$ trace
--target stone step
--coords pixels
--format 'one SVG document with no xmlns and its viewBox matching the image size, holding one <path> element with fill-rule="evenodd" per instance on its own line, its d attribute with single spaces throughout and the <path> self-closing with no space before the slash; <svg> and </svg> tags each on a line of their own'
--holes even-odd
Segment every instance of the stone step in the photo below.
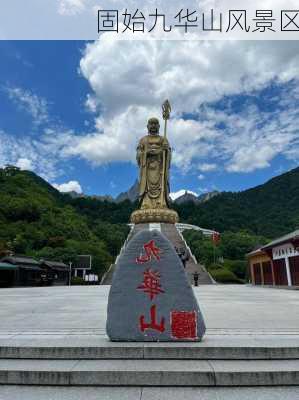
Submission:
<svg viewBox="0 0 299 400">
<path fill-rule="evenodd" d="M 209 274 L 202 265 L 194 263 L 191 252 L 187 248 L 184 242 L 175 225 L 169 224 L 161 224 L 163 234 L 171 241 L 171 243 L 179 249 L 184 249 L 184 251 L 188 253 L 189 259 L 186 264 L 186 268 L 185 270 L 187 274 L 190 284 L 194 284 L 193 275 L 195 271 L 198 272 L 199 276 L 198 283 L 206 285 L 207 284 L 213 284 L 213 280 Z"/>
<path fill-rule="evenodd" d="M 77 400 L 81 399 L 88 400 L 179 400 L 242 400 L 248 399 L 267 400 L 295 400 L 299 398 L 299 386 L 294 386 L 288 387 L 284 386 L 266 387 L 262 386 L 256 387 L 161 387 L 101 387 L 99 392 L 99 387 L 83 386 L 30 386 L 2 385 L 0 388 L 0 400 L 7 400 Z"/>
<path fill-rule="evenodd" d="M 44 360 L 49 359 L 71 360 L 75 359 L 98 360 L 104 359 L 119 360 L 193 360 L 281 360 L 289 359 L 299 360 L 299 348 L 297 340 L 297 336 L 294 338 L 283 339 L 280 337 L 278 342 L 273 342 L 273 338 L 268 344 L 266 339 L 260 341 L 247 336 L 243 339 L 237 338 L 225 338 L 209 339 L 209 343 L 204 342 L 200 343 L 146 343 L 110 342 L 106 339 L 102 339 L 96 340 L 97 344 L 93 345 L 89 344 L 87 338 L 68 338 L 52 340 L 46 337 L 27 341 L 23 340 L 23 345 L 6 344 L 0 347 L 0 360 L 11 359 L 37 359 Z M 39 345 L 31 345 L 38 340 Z"/>
<path fill-rule="evenodd" d="M 189 281 L 193 286 L 194 284 L 194 278 L 193 274 L 196 272 L 198 273 L 199 277 L 198 281 L 200 286 L 201 285 L 211 284 L 212 282 L 211 276 L 209 274 L 201 265 L 197 264 L 196 264 L 191 260 L 187 262 L 185 270 L 187 274 Z"/>
<path fill-rule="evenodd" d="M 0 367 L 0 384 L 9 385 L 20 385 L 95 386 L 188 386 L 197 387 L 206 386 L 210 387 L 221 386 L 252 386 L 299 385 L 299 360 L 277 360 L 265 361 L 257 360 L 247 361 L 211 360 L 207 361 L 199 360 L 171 360 L 46 360 L 1 360 Z"/>
<path fill-rule="evenodd" d="M 177 229 L 175 225 L 171 224 L 165 224 L 160 224 L 162 233 L 169 239 L 171 243 L 179 249 L 183 249 L 189 254 L 189 259 L 186 264 L 186 271 L 190 284 L 194 284 L 193 274 L 196 270 L 199 274 L 199 278 L 198 283 L 206 285 L 207 284 L 213 284 L 213 280 L 209 274 L 201 264 L 195 264 L 190 253 L 186 247 L 184 242 Z M 115 269 L 115 264 L 112 264 L 106 274 L 102 280 L 101 285 L 111 285 L 113 276 Z M 127 242 L 136 234 L 142 230 L 149 229 L 149 224 L 137 224 L 129 234 L 127 240 Z"/>
</svg>

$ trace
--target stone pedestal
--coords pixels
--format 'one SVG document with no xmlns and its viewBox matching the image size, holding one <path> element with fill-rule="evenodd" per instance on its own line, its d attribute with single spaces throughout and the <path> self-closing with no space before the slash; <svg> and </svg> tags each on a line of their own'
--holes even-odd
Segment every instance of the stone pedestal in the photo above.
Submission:
<svg viewBox="0 0 299 400">
<path fill-rule="evenodd" d="M 143 230 L 132 238 L 120 258 L 116 267 L 109 295 L 107 322 L 107 334 L 112 341 L 137 341 L 141 342 L 154 341 L 200 341 L 205 331 L 205 324 L 200 310 L 184 270 L 183 265 L 170 241 L 157 230 L 151 231 Z"/>
<path fill-rule="evenodd" d="M 132 213 L 131 218 L 131 223 L 137 224 L 144 223 L 169 223 L 174 224 L 179 222 L 179 219 L 178 215 L 176 211 L 165 208 L 166 209 L 141 209 L 136 211 Z"/>
</svg>

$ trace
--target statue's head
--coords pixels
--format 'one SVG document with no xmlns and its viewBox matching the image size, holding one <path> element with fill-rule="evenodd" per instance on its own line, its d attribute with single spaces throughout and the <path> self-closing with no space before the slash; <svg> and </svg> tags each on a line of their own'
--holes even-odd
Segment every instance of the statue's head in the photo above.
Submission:
<svg viewBox="0 0 299 400">
<path fill-rule="evenodd" d="M 148 129 L 148 133 L 151 135 L 157 135 L 159 134 L 160 124 L 158 119 L 156 118 L 150 118 L 148 121 L 147 127 Z"/>
</svg>

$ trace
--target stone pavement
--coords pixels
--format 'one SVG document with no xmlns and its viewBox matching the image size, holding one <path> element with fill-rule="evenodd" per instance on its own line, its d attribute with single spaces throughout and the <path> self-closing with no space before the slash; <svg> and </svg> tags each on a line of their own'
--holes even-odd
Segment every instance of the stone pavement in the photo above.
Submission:
<svg viewBox="0 0 299 400">
<path fill-rule="evenodd" d="M 105 334 L 106 310 L 109 286 L 75 286 L 71 287 L 25 288 L 0 289 L 0 346 L 32 346 L 89 347 L 108 348 L 109 352 L 118 352 L 125 348 L 134 347 L 128 357 L 138 358 L 144 357 L 144 344 L 119 344 L 109 342 Z M 299 333 L 299 292 L 287 290 L 236 285 L 204 285 L 194 289 L 206 323 L 207 331 L 202 343 L 198 345 L 189 343 L 184 346 L 190 348 L 187 357 L 194 348 L 199 352 L 197 358 L 204 358 L 204 350 L 213 348 L 216 353 L 213 358 L 217 358 L 217 348 L 243 348 L 258 347 L 262 348 L 266 345 L 279 348 L 295 347 L 298 353 Z M 175 357 L 175 345 L 166 344 L 162 346 L 157 343 L 155 356 L 160 353 L 159 358 L 163 358 L 163 353 L 167 347 L 171 347 Z"/>
<path fill-rule="evenodd" d="M 194 288 L 207 325 L 207 331 L 203 343 L 158 343 L 154 344 L 134 343 L 110 343 L 105 335 L 106 307 L 109 287 L 99 286 L 1 289 L 0 294 L 0 377 L 3 384 L 7 376 L 11 386 L 0 385 L 0 400 L 21 400 L 91 399 L 108 400 L 121 399 L 166 400 L 175 399 L 216 400 L 253 399 L 258 400 L 299 399 L 299 390 L 297 386 L 279 387 L 280 379 L 276 380 L 277 387 L 266 387 L 274 376 L 289 379 L 287 384 L 298 385 L 299 369 L 299 293 L 294 291 L 235 285 L 211 285 Z M 129 365 L 132 372 L 136 367 L 136 379 L 142 379 L 142 368 L 155 380 L 155 371 L 163 370 L 165 387 L 102 387 L 92 388 L 83 378 L 81 387 L 15 386 L 24 375 L 36 379 L 36 373 L 31 371 L 49 371 L 58 369 L 61 376 L 70 369 L 75 377 L 76 370 L 87 373 L 97 371 L 108 379 L 107 370 L 120 369 L 121 363 L 124 372 Z M 232 378 L 236 372 L 238 381 L 241 385 L 252 384 L 247 377 L 254 377 L 253 371 L 260 371 L 260 387 L 203 387 L 202 380 L 199 387 L 172 388 L 167 386 L 185 367 L 188 372 L 185 376 L 187 386 L 197 379 L 215 378 L 215 374 L 227 385 L 225 373 L 227 368 Z M 50 381 L 54 377 L 48 372 Z M 117 379 L 122 379 L 118 373 Z M 40 379 L 46 378 L 41 374 Z"/>
<path fill-rule="evenodd" d="M 0 290 L 0 344 L 12 338 L 17 339 L 31 337 L 37 340 L 42 336 L 59 336 L 64 339 L 75 340 L 79 337 L 86 343 L 92 344 L 95 336 L 105 336 L 106 310 L 109 286 L 74 286 L 72 287 L 16 288 Z M 290 290 L 236 285 L 215 285 L 207 286 L 203 285 L 194 289 L 197 298 L 205 319 L 207 327 L 207 333 L 203 342 L 207 343 L 213 336 L 230 337 L 234 335 L 240 338 L 257 336 L 261 340 L 279 340 L 281 336 L 298 337 L 299 333 L 299 292 Z"/>
</svg>

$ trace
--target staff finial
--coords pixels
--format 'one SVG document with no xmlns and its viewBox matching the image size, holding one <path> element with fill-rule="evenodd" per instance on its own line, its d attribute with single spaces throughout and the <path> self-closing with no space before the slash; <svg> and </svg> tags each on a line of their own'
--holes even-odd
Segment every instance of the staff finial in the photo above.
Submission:
<svg viewBox="0 0 299 400">
<path fill-rule="evenodd" d="M 167 120 L 169 120 L 170 119 L 171 107 L 169 100 L 167 99 L 162 105 L 162 112 L 163 118 L 165 122 L 164 132 L 164 136 L 166 139 L 167 129 Z"/>
</svg>

